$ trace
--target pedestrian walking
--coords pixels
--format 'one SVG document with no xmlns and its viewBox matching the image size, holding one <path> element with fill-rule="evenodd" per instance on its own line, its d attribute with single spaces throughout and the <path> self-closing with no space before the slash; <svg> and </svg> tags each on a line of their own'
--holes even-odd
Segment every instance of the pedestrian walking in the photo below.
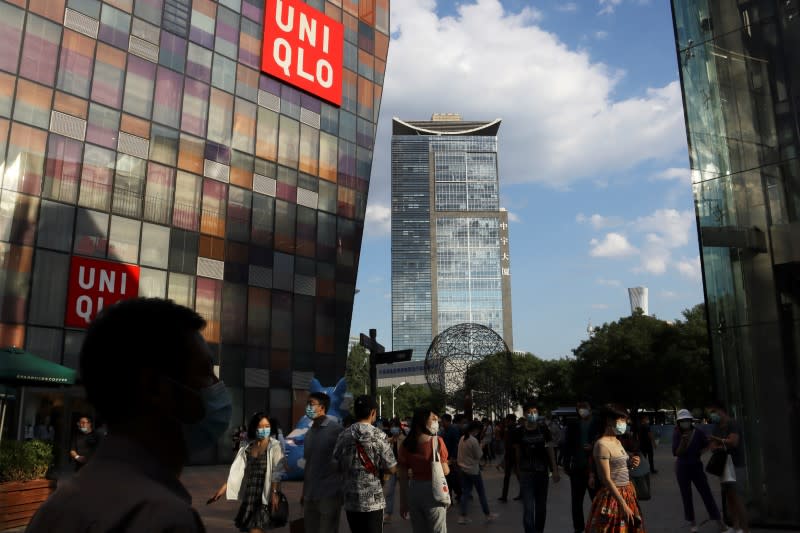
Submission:
<svg viewBox="0 0 800 533">
<path fill-rule="evenodd" d="M 513 414 L 506 415 L 506 425 L 504 437 L 505 441 L 504 445 L 506 452 L 504 456 L 504 471 L 503 486 L 501 494 L 498 500 L 506 504 L 508 494 L 510 478 L 513 474 L 518 480 L 516 465 L 516 453 L 514 447 L 519 429 L 517 422 L 517 417 Z M 521 497 L 519 490 L 517 495 L 514 499 L 520 501 Z"/>
<path fill-rule="evenodd" d="M 480 438 L 480 444 L 483 451 L 483 465 L 485 466 L 491 464 L 494 459 L 493 445 L 494 437 L 494 430 L 492 422 L 487 418 L 482 419 L 482 432 Z"/>
<path fill-rule="evenodd" d="M 710 450 L 724 449 L 727 454 L 725 471 L 720 479 L 722 494 L 723 514 L 728 522 L 737 532 L 749 533 L 749 526 L 746 511 L 742 501 L 743 495 L 738 491 L 745 485 L 746 471 L 744 467 L 742 434 L 739 426 L 736 422 L 728 413 L 724 405 L 720 402 L 714 402 L 708 409 L 710 419 L 713 425 L 710 440 Z"/>
<path fill-rule="evenodd" d="M 526 420 L 525 424 L 518 434 L 518 438 L 514 445 L 517 461 L 517 470 L 523 504 L 523 525 L 525 533 L 542 533 L 545 527 L 546 517 L 546 507 L 551 469 L 553 482 L 556 483 L 560 481 L 559 471 L 555 459 L 552 437 L 542 418 L 540 422 L 537 404 L 533 399 L 524 403 L 523 410 Z"/>
<path fill-rule="evenodd" d="M 227 500 L 241 500 L 240 508 L 234 520 L 234 524 L 240 531 L 252 533 L 261 533 L 270 527 L 272 515 L 277 513 L 280 500 L 280 488 L 281 476 L 286 467 L 286 460 L 279 443 L 272 432 L 274 428 L 268 415 L 263 412 L 257 412 L 251 418 L 247 426 L 248 444 L 239 448 L 229 471 L 228 478 L 208 501 L 208 505 L 215 502 L 225 495 Z"/>
<path fill-rule="evenodd" d="M 74 463 L 74 468 L 76 472 L 86 465 L 92 457 L 100 443 L 101 439 L 100 435 L 94 431 L 91 419 L 86 416 L 81 416 L 78 421 L 77 426 L 77 431 L 72 439 L 69 453 L 71 459 Z"/>
<path fill-rule="evenodd" d="M 677 414 L 677 425 L 674 431 L 672 443 L 672 453 L 676 457 L 675 472 L 681 495 L 685 519 L 688 523 L 691 532 L 697 532 L 698 528 L 696 522 L 691 485 L 694 485 L 703 502 L 710 519 L 718 522 L 720 531 L 727 533 L 733 533 L 733 529 L 728 529 L 722 521 L 719 509 L 715 501 L 709 485 L 701 458 L 701 454 L 709 447 L 709 440 L 704 432 L 694 426 L 692 414 L 687 409 L 680 409 Z"/>
<path fill-rule="evenodd" d="M 639 445 L 639 450 L 648 460 L 651 474 L 656 474 L 659 472 L 655 469 L 654 462 L 654 451 L 657 446 L 657 444 L 650 425 L 650 419 L 648 415 L 641 415 L 639 422 L 639 426 L 637 430 L 637 434 Z"/>
<path fill-rule="evenodd" d="M 418 408 L 414 412 L 408 435 L 400 447 L 398 455 L 401 514 L 404 518 L 410 516 L 413 533 L 446 533 L 446 513 L 447 505 L 434 498 L 432 483 L 432 473 L 433 449 L 435 444 L 438 451 L 445 476 L 449 473 L 447 448 L 442 438 L 438 437 L 439 425 L 438 415 L 429 408 Z M 409 469 L 412 474 L 412 480 L 408 480 Z"/>
<path fill-rule="evenodd" d="M 362 395 L 354 400 L 353 411 L 356 422 L 340 434 L 333 452 L 333 456 L 343 477 L 344 507 L 351 533 L 381 533 L 383 529 L 383 518 L 385 502 L 381 478 L 383 471 L 394 475 L 397 471 L 397 463 L 394 454 L 383 430 L 373 426 L 377 416 L 378 404 L 372 396 Z"/>
<path fill-rule="evenodd" d="M 472 521 L 467 517 L 473 486 L 476 492 L 487 523 L 494 521 L 499 516 L 490 511 L 487 500 L 480 468 L 480 463 L 482 452 L 478 438 L 481 431 L 481 424 L 477 421 L 470 424 L 467 430 L 460 440 L 458 447 L 458 459 L 457 463 L 461 473 L 463 488 L 462 496 L 460 502 L 460 515 L 458 523 L 463 525 Z"/>
<path fill-rule="evenodd" d="M 384 475 L 384 492 L 386 504 L 383 520 L 385 525 L 391 523 L 397 491 L 398 479 L 398 475 L 396 471 L 393 473 L 388 473 Z M 388 440 L 396 459 L 399 455 L 399 451 L 398 447 L 405 438 L 405 433 L 402 427 L 399 418 L 395 418 L 390 421 Z"/>
<path fill-rule="evenodd" d="M 87 329 L 80 353 L 80 373 L 87 396 L 100 418 L 107 422 L 109 430 L 90 462 L 72 479 L 61 482 L 53 495 L 40 507 L 27 529 L 31 533 L 62 531 L 135 531 L 200 533 L 205 530 L 198 514 L 191 506 L 191 497 L 178 478 L 190 455 L 213 446 L 229 427 L 233 404 L 228 390 L 214 375 L 210 350 L 200 334 L 206 323 L 196 312 L 164 299 L 135 298 L 119 302 L 103 309 Z"/>
<path fill-rule="evenodd" d="M 637 456 L 630 458 L 617 437 L 626 433 L 628 414 L 623 408 L 609 405 L 605 407 L 601 415 L 606 430 L 594 445 L 593 456 L 602 485 L 593 500 L 589 520 L 584 533 L 644 533 L 645 531 L 635 491 L 629 480 L 629 469 L 638 467 L 641 459 Z"/>
<path fill-rule="evenodd" d="M 591 470 L 590 459 L 594 443 L 602 432 L 601 425 L 597 420 L 592 417 L 591 406 L 587 399 L 582 399 L 576 403 L 577 418 L 568 422 L 566 426 L 563 447 L 563 460 L 565 472 L 570 477 L 571 506 L 573 527 L 574 533 L 583 533 L 585 528 L 585 520 L 583 504 L 586 493 L 589 493 L 590 500 L 594 498 L 596 491 L 596 486 L 589 483 Z"/>
<path fill-rule="evenodd" d="M 330 406 L 330 397 L 321 391 L 309 394 L 305 415 L 313 421 L 305 436 L 304 447 L 305 468 L 303 490 L 301 501 L 304 512 L 304 524 L 306 533 L 338 533 L 342 502 L 342 494 L 341 490 L 342 480 L 332 456 L 337 439 L 343 428 L 334 417 L 327 414 Z"/>
</svg>

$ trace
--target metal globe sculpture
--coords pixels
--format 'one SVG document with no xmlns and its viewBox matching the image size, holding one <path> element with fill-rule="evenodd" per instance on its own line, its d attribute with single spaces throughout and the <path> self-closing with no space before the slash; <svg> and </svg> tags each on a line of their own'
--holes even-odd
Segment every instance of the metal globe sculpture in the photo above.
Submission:
<svg viewBox="0 0 800 533">
<path fill-rule="evenodd" d="M 483 325 L 474 323 L 463 323 L 448 328 L 434 338 L 427 352 L 425 362 L 425 378 L 431 389 L 443 392 L 449 397 L 464 389 L 468 370 L 474 364 L 493 354 L 503 353 L 508 354 L 510 362 L 510 354 L 507 346 L 503 339 L 492 329 Z"/>
</svg>

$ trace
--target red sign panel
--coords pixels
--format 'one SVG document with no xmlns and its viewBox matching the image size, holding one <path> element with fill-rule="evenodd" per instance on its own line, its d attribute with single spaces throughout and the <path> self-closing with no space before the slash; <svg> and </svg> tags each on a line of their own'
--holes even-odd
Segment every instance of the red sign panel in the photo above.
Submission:
<svg viewBox="0 0 800 533">
<path fill-rule="evenodd" d="M 336 105 L 340 105 L 342 100 L 342 75 L 344 36 L 343 25 L 299 0 L 267 0 L 265 8 L 264 33 L 262 48 L 262 71 Z"/>
<path fill-rule="evenodd" d="M 86 328 L 101 309 L 120 300 L 134 298 L 138 296 L 140 270 L 138 266 L 77 256 L 72 256 L 71 261 L 71 266 L 67 300 L 67 308 L 65 326 L 72 327 Z"/>
</svg>

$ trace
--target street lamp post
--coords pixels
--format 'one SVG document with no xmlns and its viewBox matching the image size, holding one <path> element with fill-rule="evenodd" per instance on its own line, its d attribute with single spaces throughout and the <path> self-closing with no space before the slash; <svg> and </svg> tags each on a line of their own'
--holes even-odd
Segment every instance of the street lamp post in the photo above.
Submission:
<svg viewBox="0 0 800 533">
<path fill-rule="evenodd" d="M 406 384 L 406 382 L 402 382 L 398 385 L 391 385 L 391 401 L 392 399 L 391 408 L 391 418 L 394 419 L 395 417 L 395 393 L 398 388 Z"/>
</svg>

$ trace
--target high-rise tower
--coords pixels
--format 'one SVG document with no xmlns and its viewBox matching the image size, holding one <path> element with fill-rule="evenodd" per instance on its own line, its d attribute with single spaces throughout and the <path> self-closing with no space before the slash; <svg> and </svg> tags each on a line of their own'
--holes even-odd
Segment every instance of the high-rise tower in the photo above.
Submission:
<svg viewBox="0 0 800 533">
<path fill-rule="evenodd" d="M 501 120 L 482 122 L 464 121 L 456 114 L 435 114 L 430 121 L 404 121 L 397 118 L 393 119 L 392 156 L 392 345 L 394 350 L 412 348 L 416 359 L 423 359 L 434 336 L 454 324 L 476 322 L 491 328 L 501 335 L 511 349 L 513 342 L 511 312 L 508 213 L 500 208 L 497 150 L 497 135 Z"/>
</svg>

